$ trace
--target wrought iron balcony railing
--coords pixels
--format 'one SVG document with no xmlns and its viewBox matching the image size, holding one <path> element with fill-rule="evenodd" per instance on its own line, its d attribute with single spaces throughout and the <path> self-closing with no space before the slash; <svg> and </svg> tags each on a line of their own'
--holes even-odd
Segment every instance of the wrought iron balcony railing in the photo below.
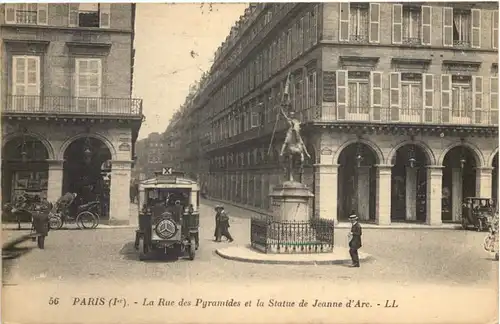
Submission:
<svg viewBox="0 0 500 324">
<path fill-rule="evenodd" d="M 120 98 L 110 98 L 70 97 L 48 96 L 26 96 L 8 95 L 5 103 L 2 109 L 2 114 L 32 114 L 55 115 L 84 115 L 107 116 L 119 116 L 142 117 L 142 99 Z"/>
<path fill-rule="evenodd" d="M 403 37 L 403 44 L 406 45 L 421 45 L 422 43 L 422 39 L 419 37 Z"/>
<path fill-rule="evenodd" d="M 497 110 L 474 110 L 434 109 L 410 109 L 379 107 L 349 107 L 342 109 L 335 107 L 312 107 L 301 112 L 301 119 L 305 122 L 341 122 L 348 121 L 357 122 L 407 124 L 463 125 L 478 126 L 498 126 L 498 120 L 499 116 Z"/>
<path fill-rule="evenodd" d="M 368 43 L 368 36 L 366 35 L 350 35 L 349 40 L 350 42 L 357 43 Z"/>
<path fill-rule="evenodd" d="M 453 41 L 453 45 L 454 47 L 465 48 L 470 48 L 471 46 L 471 45 L 470 41 L 462 40 L 455 40 Z"/>
</svg>

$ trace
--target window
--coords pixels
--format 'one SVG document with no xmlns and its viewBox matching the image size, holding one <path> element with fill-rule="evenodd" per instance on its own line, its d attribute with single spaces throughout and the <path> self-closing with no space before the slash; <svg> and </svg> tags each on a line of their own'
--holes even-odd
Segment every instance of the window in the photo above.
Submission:
<svg viewBox="0 0 500 324">
<path fill-rule="evenodd" d="M 297 55 L 299 55 L 303 53 L 304 45 L 304 39 L 303 28 L 304 20 L 305 19 L 301 18 L 300 19 L 297 23 L 297 27 L 296 25 L 297 31 L 297 39 L 298 43 L 297 47 Z"/>
<path fill-rule="evenodd" d="M 452 78 L 452 117 L 461 118 L 470 118 L 472 110 L 472 94 L 471 77 L 467 76 L 453 75 Z"/>
<path fill-rule="evenodd" d="M 294 111 L 298 112 L 302 110 L 302 99 L 303 101 L 302 88 L 303 84 L 302 75 L 298 74 L 300 75 L 295 76 L 295 84 L 293 94 Z"/>
<path fill-rule="evenodd" d="M 420 36 L 421 14 L 419 7 L 411 6 L 403 6 L 403 43 L 408 44 L 421 44 Z"/>
<path fill-rule="evenodd" d="M 402 109 L 401 114 L 409 116 L 415 116 L 420 115 L 422 108 L 422 75 L 417 73 L 402 73 L 401 76 L 402 98 Z"/>
<path fill-rule="evenodd" d="M 69 3 L 69 25 L 76 27 L 91 27 L 110 28 L 110 3 L 99 3 L 101 4 L 93 3 Z"/>
<path fill-rule="evenodd" d="M 13 105 L 14 109 L 19 110 L 37 110 L 39 107 L 40 83 L 40 58 L 37 56 L 13 56 L 12 67 L 12 83 Z"/>
<path fill-rule="evenodd" d="M 102 79 L 101 59 L 91 58 L 93 59 L 76 59 L 75 64 L 75 97 L 77 97 L 77 103 L 78 109 L 89 112 L 98 110 L 101 94 Z"/>
<path fill-rule="evenodd" d="M 348 112 L 352 114 L 356 114 L 360 113 L 367 114 L 369 111 L 370 100 L 369 95 L 370 95 L 369 82 L 369 73 L 364 72 L 348 71 Z"/>
<path fill-rule="evenodd" d="M 453 11 L 453 37 L 454 45 L 469 45 L 470 41 L 471 21 L 471 17 L 469 12 L 459 11 Z"/>
<path fill-rule="evenodd" d="M 315 5 L 312 12 L 311 11 L 310 26 L 310 39 L 311 45 L 316 45 L 317 41 L 318 34 L 317 27 L 318 5 Z"/>
<path fill-rule="evenodd" d="M 498 77 L 491 77 L 490 80 L 490 115 L 491 113 L 490 119 L 490 123 L 495 124 L 499 123 L 498 122 L 498 99 L 499 101 L 498 94 L 499 87 L 498 81 Z"/>
<path fill-rule="evenodd" d="M 287 33 L 287 44 L 286 51 L 286 63 L 288 64 L 292 59 L 292 29 L 289 29 Z"/>
<path fill-rule="evenodd" d="M 31 4 L 24 3 L 21 4 L 5 4 L 5 22 L 8 24 L 17 24 L 40 25 L 47 25 L 48 21 L 48 3 L 29 3 Z"/>
<path fill-rule="evenodd" d="M 369 12 L 367 5 L 359 3 L 349 5 L 350 7 L 349 33 L 349 40 L 353 42 L 368 42 L 368 34 Z"/>
</svg>

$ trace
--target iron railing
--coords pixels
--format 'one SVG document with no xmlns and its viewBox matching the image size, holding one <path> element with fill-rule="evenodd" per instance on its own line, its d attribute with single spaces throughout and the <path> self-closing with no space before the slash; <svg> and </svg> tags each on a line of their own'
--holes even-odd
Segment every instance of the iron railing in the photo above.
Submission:
<svg viewBox="0 0 500 324">
<path fill-rule="evenodd" d="M 334 241 L 334 221 L 325 219 L 314 218 L 307 221 L 276 221 L 270 216 L 265 217 L 255 218 L 251 218 L 251 246 L 255 249 L 265 253 L 299 254 L 316 253 L 327 253 L 333 251 Z"/>
<path fill-rule="evenodd" d="M 51 115 L 55 114 L 72 115 L 119 116 L 142 116 L 142 99 L 118 98 L 106 98 L 100 97 L 96 98 L 86 97 L 71 97 L 49 96 L 30 96 L 8 95 L 6 102 L 2 110 L 2 114 L 8 113 L 35 114 L 40 114 Z"/>
<path fill-rule="evenodd" d="M 447 125 L 496 126 L 498 125 L 498 111 L 494 110 L 474 110 L 456 111 L 449 109 L 410 109 L 379 107 L 345 107 L 339 108 L 334 106 L 330 107 L 325 107 L 317 106 L 301 111 L 301 120 L 305 122 L 342 122 L 344 121 L 395 124 L 430 124 Z"/>
<path fill-rule="evenodd" d="M 470 48 L 471 46 L 471 42 L 466 40 L 455 40 L 453 41 L 453 45 L 454 47 L 465 48 Z"/>
<path fill-rule="evenodd" d="M 422 43 L 422 39 L 419 37 L 403 37 L 403 44 L 408 45 L 421 45 Z"/>
</svg>

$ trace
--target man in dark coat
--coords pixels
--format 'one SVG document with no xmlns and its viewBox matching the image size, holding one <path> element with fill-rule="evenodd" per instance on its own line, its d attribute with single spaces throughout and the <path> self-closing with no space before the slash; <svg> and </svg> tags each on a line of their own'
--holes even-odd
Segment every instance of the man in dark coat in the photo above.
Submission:
<svg viewBox="0 0 500 324">
<path fill-rule="evenodd" d="M 358 217 L 354 214 L 349 216 L 349 220 L 350 220 L 352 225 L 351 230 L 349 234 L 349 251 L 352 261 L 351 267 L 360 267 L 358 251 L 362 246 L 361 238 L 362 234 L 362 229 L 358 221 Z"/>
<path fill-rule="evenodd" d="M 217 236 L 216 241 L 220 242 L 222 236 L 226 237 L 229 242 L 231 242 L 234 240 L 228 230 L 230 226 L 229 223 L 229 217 L 225 210 L 223 206 L 220 206 L 218 215 L 219 219 L 218 218 L 219 227 L 218 238 Z"/>
<path fill-rule="evenodd" d="M 215 227 L 214 234 L 215 240 L 216 242 L 220 242 L 220 215 L 221 207 L 223 206 L 218 205 L 214 208 L 216 213 L 215 218 Z"/>
</svg>

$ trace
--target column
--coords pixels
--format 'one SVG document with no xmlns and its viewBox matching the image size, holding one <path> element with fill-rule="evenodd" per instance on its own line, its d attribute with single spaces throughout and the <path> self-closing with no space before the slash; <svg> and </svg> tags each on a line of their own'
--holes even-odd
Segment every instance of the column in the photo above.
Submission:
<svg viewBox="0 0 500 324">
<path fill-rule="evenodd" d="M 391 187 L 392 165 L 376 165 L 377 170 L 376 173 L 376 214 L 375 218 L 378 225 L 387 225 L 391 223 Z"/>
<path fill-rule="evenodd" d="M 130 205 L 128 201 L 129 191 L 129 186 L 131 175 L 131 167 L 132 161 L 121 161 L 115 160 L 111 161 L 112 165 L 111 174 L 110 201 L 110 215 L 109 220 L 110 224 L 129 224 L 131 221 L 136 222 L 130 219 Z"/>
<path fill-rule="evenodd" d="M 452 173 L 451 171 L 452 177 L 451 195 L 452 207 L 452 221 L 460 221 L 461 219 L 462 204 L 463 196 L 462 198 L 463 190 L 463 172 L 461 168 L 452 168 Z"/>
<path fill-rule="evenodd" d="M 442 224 L 442 183 L 443 167 L 441 166 L 432 165 L 427 167 L 427 191 L 426 195 L 427 203 L 426 201 L 427 212 L 426 223 L 429 225 L 438 225 Z"/>
<path fill-rule="evenodd" d="M 338 195 L 337 197 L 338 181 L 338 165 L 334 164 L 330 165 L 322 164 L 314 164 L 315 169 L 314 173 L 316 186 L 320 190 L 316 190 L 314 199 L 319 208 L 319 218 L 334 220 L 335 224 L 338 223 L 337 210 L 337 203 Z"/>
<path fill-rule="evenodd" d="M 356 171 L 358 172 L 357 181 L 358 179 L 357 186 L 357 211 L 359 219 L 364 221 L 369 220 L 370 190 L 370 167 L 364 166 L 359 166 Z"/>
<path fill-rule="evenodd" d="M 63 178 L 63 160 L 48 160 L 48 180 L 47 201 L 54 203 L 60 198 L 62 194 Z"/>
<path fill-rule="evenodd" d="M 492 195 L 492 178 L 493 168 L 491 167 L 484 167 L 480 168 L 476 168 L 476 196 L 480 197 L 489 198 L 493 198 Z"/>
<path fill-rule="evenodd" d="M 406 167 L 405 184 L 405 190 L 406 194 L 405 196 L 406 216 L 406 220 L 414 221 L 417 220 L 416 215 L 417 185 L 417 168 Z"/>
</svg>

